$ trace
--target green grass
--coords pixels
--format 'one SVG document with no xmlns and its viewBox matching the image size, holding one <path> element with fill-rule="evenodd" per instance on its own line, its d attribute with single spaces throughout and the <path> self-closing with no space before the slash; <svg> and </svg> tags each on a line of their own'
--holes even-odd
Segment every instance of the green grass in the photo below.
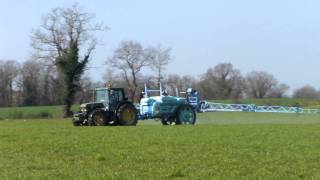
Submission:
<svg viewBox="0 0 320 180">
<path fill-rule="evenodd" d="M 52 120 L 0 121 L 0 179 L 320 179 L 320 120 L 319 116 L 299 116 L 287 114 L 247 113 L 204 113 L 198 115 L 198 123 L 194 126 L 161 126 L 159 122 L 149 121 L 142 121 L 135 127 L 73 127 L 70 121 L 62 120 Z"/>
<path fill-rule="evenodd" d="M 201 119 L 196 123 L 201 124 L 320 124 L 320 116 L 319 114 L 309 115 L 297 114 L 275 113 L 263 113 L 241 112 L 213 112 L 211 113 L 204 113 L 198 114 L 198 119 Z"/>
<path fill-rule="evenodd" d="M 54 119 L 60 118 L 62 117 L 63 107 L 64 106 L 32 106 L 28 107 L 12 107 L 0 108 L 0 120 L 11 119 L 49 119 L 56 118 Z M 74 105 L 76 106 L 73 106 L 73 110 L 76 112 L 78 108 L 78 105 Z"/>
</svg>

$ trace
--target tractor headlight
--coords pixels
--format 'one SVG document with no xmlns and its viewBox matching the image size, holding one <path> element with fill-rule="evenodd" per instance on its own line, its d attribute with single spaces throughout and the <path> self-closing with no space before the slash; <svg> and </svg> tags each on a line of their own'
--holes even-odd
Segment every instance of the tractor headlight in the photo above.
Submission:
<svg viewBox="0 0 320 180">
<path fill-rule="evenodd" d="M 87 111 L 87 109 L 86 108 L 82 108 L 79 110 L 83 113 L 86 113 Z"/>
</svg>

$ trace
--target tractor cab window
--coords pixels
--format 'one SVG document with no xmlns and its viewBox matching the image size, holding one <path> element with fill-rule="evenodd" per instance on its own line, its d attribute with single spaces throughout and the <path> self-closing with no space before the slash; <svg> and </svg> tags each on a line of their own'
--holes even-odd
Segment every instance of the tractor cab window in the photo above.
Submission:
<svg viewBox="0 0 320 180">
<path fill-rule="evenodd" d="M 119 102 L 123 100 L 124 99 L 122 91 L 116 90 L 110 90 L 110 102 Z"/>
<path fill-rule="evenodd" d="M 96 102 L 107 103 L 108 101 L 108 99 L 107 90 L 103 89 L 99 90 L 96 90 L 95 99 Z"/>
</svg>

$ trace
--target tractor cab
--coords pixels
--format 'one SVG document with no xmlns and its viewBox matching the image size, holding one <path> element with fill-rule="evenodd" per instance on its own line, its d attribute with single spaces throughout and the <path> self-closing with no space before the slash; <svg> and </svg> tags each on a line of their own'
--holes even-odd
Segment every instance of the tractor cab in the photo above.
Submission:
<svg viewBox="0 0 320 180">
<path fill-rule="evenodd" d="M 94 103 L 101 103 L 107 108 L 110 110 L 115 110 L 115 109 L 119 102 L 126 101 L 127 99 L 125 96 L 124 89 L 122 88 L 96 88 L 94 91 Z"/>
</svg>

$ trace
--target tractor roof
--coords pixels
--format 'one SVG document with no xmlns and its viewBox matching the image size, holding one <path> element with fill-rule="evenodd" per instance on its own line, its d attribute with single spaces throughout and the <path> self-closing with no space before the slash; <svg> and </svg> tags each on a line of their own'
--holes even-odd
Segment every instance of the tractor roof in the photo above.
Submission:
<svg viewBox="0 0 320 180">
<path fill-rule="evenodd" d="M 122 90 L 125 88 L 114 88 L 105 87 L 101 88 L 95 88 L 95 90 Z"/>
</svg>

